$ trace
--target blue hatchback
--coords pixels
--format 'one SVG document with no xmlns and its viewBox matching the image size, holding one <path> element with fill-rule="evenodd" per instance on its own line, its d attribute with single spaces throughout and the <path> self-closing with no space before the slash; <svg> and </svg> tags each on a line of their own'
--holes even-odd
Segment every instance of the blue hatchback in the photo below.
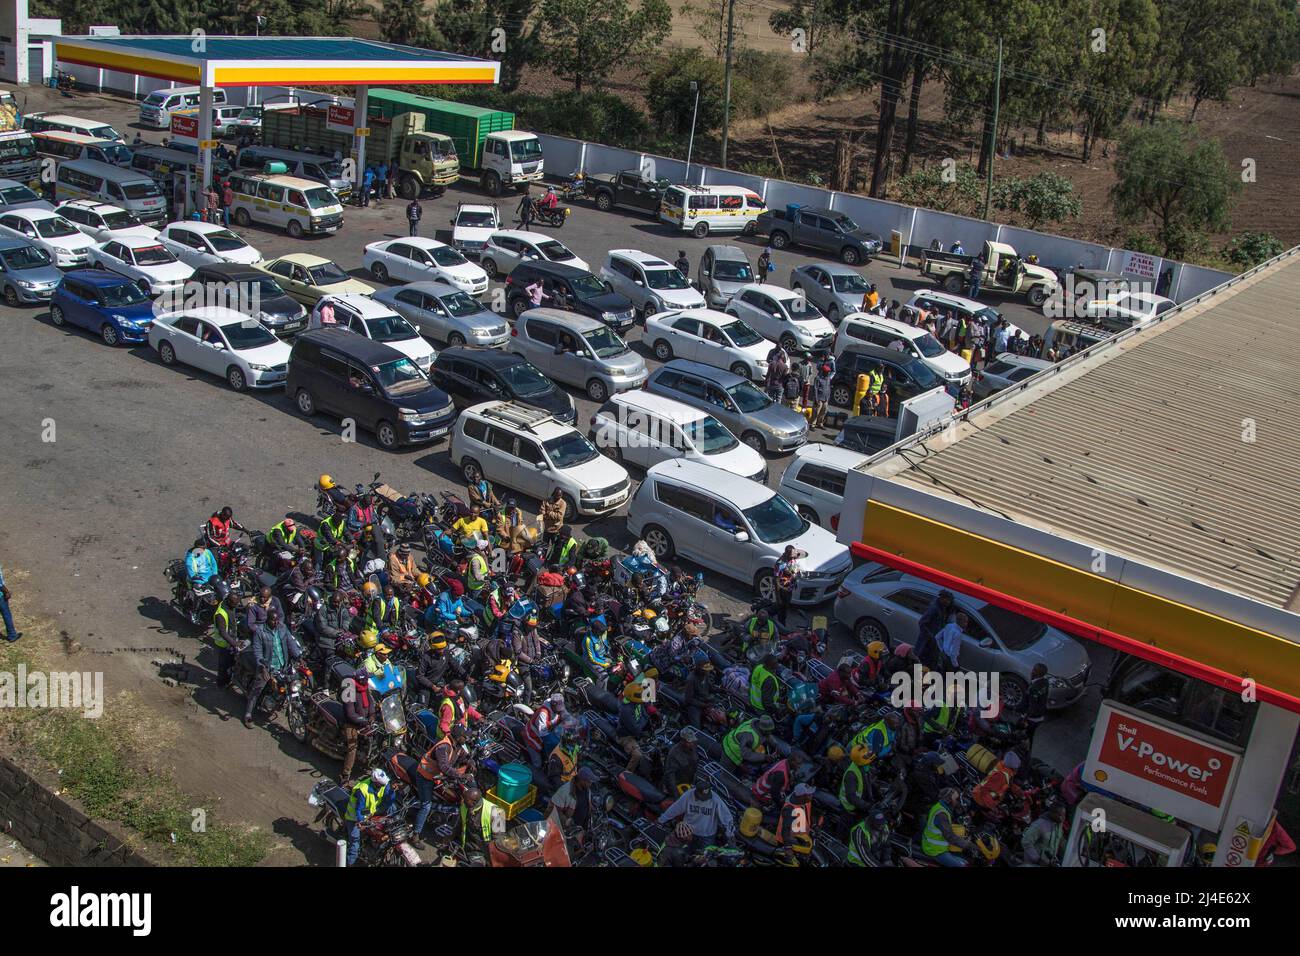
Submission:
<svg viewBox="0 0 1300 956">
<path fill-rule="evenodd" d="M 110 346 L 145 343 L 154 317 L 154 302 L 134 281 L 102 269 L 76 269 L 67 272 L 51 298 L 50 317 L 53 324 L 60 327 L 68 325 L 80 327 L 96 333 Z"/>
</svg>

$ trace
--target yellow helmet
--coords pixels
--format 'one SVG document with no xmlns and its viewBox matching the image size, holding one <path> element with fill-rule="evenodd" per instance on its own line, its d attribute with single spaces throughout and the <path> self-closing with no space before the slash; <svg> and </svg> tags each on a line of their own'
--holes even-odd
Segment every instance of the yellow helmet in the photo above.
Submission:
<svg viewBox="0 0 1300 956">
<path fill-rule="evenodd" d="M 1212 842 L 1206 842 L 1199 847 L 1198 853 L 1201 863 L 1208 866 L 1212 865 L 1214 858 L 1217 853 L 1217 844 Z"/>
<path fill-rule="evenodd" d="M 975 839 L 974 843 L 979 853 L 983 856 L 985 860 L 991 862 L 1000 856 L 1001 847 L 997 836 L 991 833 L 982 833 Z"/>
<path fill-rule="evenodd" d="M 374 649 L 378 643 L 378 634 L 376 628 L 367 628 L 360 634 L 360 642 L 362 646 L 368 649 Z"/>
<path fill-rule="evenodd" d="M 427 573 L 422 572 L 417 577 L 417 585 L 422 588 L 427 588 L 431 582 L 431 576 Z"/>
<path fill-rule="evenodd" d="M 448 643 L 444 632 L 436 630 L 429 633 L 428 637 L 431 648 L 441 650 L 447 647 Z"/>
<path fill-rule="evenodd" d="M 635 681 L 626 685 L 623 692 L 625 702 L 642 703 L 644 690 L 642 685 L 639 681 Z"/>
<path fill-rule="evenodd" d="M 322 474 L 318 480 L 318 486 L 323 491 L 328 491 L 333 489 L 338 486 L 334 479 L 328 474 Z"/>
<path fill-rule="evenodd" d="M 852 747 L 850 754 L 850 758 L 855 765 L 862 766 L 868 765 L 874 761 L 875 755 L 868 746 L 859 744 Z"/>
<path fill-rule="evenodd" d="M 378 585 L 372 581 L 366 581 L 363 586 L 362 590 L 367 597 L 372 596 L 378 593 L 379 589 Z"/>
<path fill-rule="evenodd" d="M 867 656 L 873 660 L 879 660 L 884 654 L 886 650 L 886 645 L 881 641 L 871 641 L 866 648 Z"/>
<path fill-rule="evenodd" d="M 630 856 L 637 864 L 643 867 L 650 867 L 654 865 L 654 859 L 651 853 L 645 848 L 637 848 L 631 852 Z"/>
<path fill-rule="evenodd" d="M 744 811 L 740 823 L 739 829 L 742 835 L 749 838 L 752 838 L 757 836 L 761 827 L 762 819 L 762 812 L 759 808 L 751 806 Z"/>
<path fill-rule="evenodd" d="M 487 678 L 495 683 L 505 683 L 507 680 L 511 671 L 511 666 L 509 661 L 502 661 L 497 664 Z"/>
<path fill-rule="evenodd" d="M 375 654 L 381 657 L 386 657 L 392 653 L 392 649 L 388 644 L 378 641 L 374 647 Z"/>
<path fill-rule="evenodd" d="M 833 762 L 837 762 L 841 760 L 845 757 L 845 751 L 840 745 L 833 745 L 828 748 L 826 756 Z"/>
</svg>

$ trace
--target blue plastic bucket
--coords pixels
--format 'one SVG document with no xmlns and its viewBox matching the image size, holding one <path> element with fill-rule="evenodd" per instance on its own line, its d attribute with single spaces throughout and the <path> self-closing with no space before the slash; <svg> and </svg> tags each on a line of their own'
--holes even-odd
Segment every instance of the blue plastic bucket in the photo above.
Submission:
<svg viewBox="0 0 1300 956">
<path fill-rule="evenodd" d="M 513 803 L 525 797 L 529 790 L 532 778 L 532 771 L 529 766 L 518 763 L 510 763 L 502 766 L 498 774 L 498 780 L 496 791 L 498 797 L 508 803 Z"/>
</svg>

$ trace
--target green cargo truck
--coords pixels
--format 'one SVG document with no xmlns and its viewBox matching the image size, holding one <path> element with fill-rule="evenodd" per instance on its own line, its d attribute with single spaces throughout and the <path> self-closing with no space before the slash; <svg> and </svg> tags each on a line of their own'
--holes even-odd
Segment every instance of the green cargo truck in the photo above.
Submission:
<svg viewBox="0 0 1300 956">
<path fill-rule="evenodd" d="M 462 175 L 479 178 L 484 190 L 495 197 L 508 185 L 524 191 L 529 183 L 541 180 L 545 172 L 541 142 L 535 134 L 514 129 L 515 116 L 511 113 L 377 87 L 368 92 L 368 111 L 372 128 L 379 118 L 395 118 L 405 113 L 423 116 L 424 130 L 450 136 L 459 157 Z"/>
<path fill-rule="evenodd" d="M 377 116 L 372 112 L 369 122 L 370 133 L 366 141 L 366 161 L 368 165 L 384 162 L 397 167 L 397 190 L 403 198 L 410 199 L 427 192 L 440 195 L 460 177 L 460 165 L 453 139 L 447 135 L 426 129 L 424 116 L 418 113 L 404 112 L 391 117 Z M 355 157 L 353 138 L 350 134 L 328 129 L 326 109 L 318 107 L 266 110 L 262 116 L 261 143 L 266 146 L 310 152 L 328 156 Z"/>
</svg>

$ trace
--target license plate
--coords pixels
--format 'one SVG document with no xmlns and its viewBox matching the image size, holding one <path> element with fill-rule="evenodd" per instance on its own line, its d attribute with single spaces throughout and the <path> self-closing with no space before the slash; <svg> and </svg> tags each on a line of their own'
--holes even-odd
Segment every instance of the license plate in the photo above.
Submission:
<svg viewBox="0 0 1300 956">
<path fill-rule="evenodd" d="M 331 233 L 337 231 L 339 227 L 337 226 L 332 226 L 328 227 L 325 227 L 323 231 L 326 233 Z"/>
<path fill-rule="evenodd" d="M 448 430 L 448 427 L 439 427 L 441 428 L 432 429 L 430 432 L 430 437 L 439 437 L 446 434 Z"/>
</svg>

